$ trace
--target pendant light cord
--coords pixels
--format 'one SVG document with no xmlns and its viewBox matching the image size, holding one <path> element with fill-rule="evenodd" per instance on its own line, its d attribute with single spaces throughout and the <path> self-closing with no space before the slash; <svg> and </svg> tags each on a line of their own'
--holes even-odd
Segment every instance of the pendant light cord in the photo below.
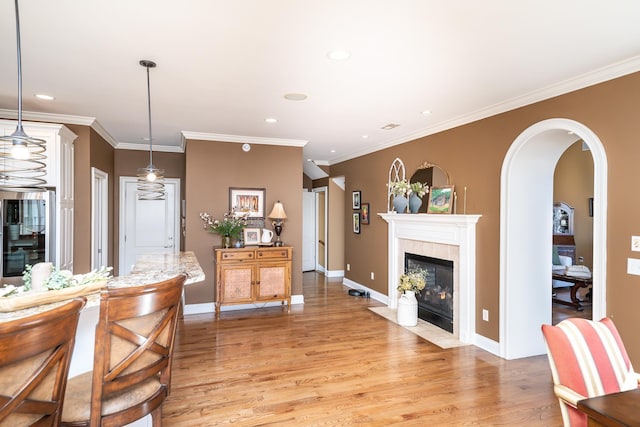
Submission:
<svg viewBox="0 0 640 427">
<path fill-rule="evenodd" d="M 151 115 L 151 111 L 150 88 L 149 65 L 146 66 L 147 75 L 147 79 L 148 101 L 148 122 L 149 126 L 148 131 L 149 135 L 150 155 L 150 160 L 149 167 L 153 169 L 152 140 L 152 134 Z"/>
<path fill-rule="evenodd" d="M 18 0 L 15 0 L 15 7 L 16 27 L 17 49 L 17 59 L 18 81 L 18 127 L 21 131 L 22 127 L 22 88 L 21 55 L 20 25 L 19 16 Z"/>
</svg>

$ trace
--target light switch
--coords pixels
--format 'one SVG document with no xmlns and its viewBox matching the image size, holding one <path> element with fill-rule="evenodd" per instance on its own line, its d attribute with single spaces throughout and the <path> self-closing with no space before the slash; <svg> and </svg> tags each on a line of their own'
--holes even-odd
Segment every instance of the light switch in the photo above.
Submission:
<svg viewBox="0 0 640 427">
<path fill-rule="evenodd" d="M 640 275 L 640 259 L 630 258 L 628 258 L 627 267 L 627 273 L 633 275 Z"/>
</svg>

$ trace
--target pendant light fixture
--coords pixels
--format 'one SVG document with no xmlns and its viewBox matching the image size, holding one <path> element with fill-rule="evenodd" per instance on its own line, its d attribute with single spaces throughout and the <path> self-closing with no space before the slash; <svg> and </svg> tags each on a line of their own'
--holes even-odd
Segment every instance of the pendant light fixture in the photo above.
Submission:
<svg viewBox="0 0 640 427">
<path fill-rule="evenodd" d="M 15 0 L 16 35 L 17 45 L 18 93 L 18 121 L 16 129 L 11 135 L 0 136 L 0 190 L 21 192 L 30 191 L 45 191 L 46 177 L 46 141 L 41 139 L 29 137 L 24 131 L 22 123 L 22 82 L 21 49 L 19 15 L 18 0 Z"/>
<path fill-rule="evenodd" d="M 153 164 L 153 151 L 151 117 L 150 83 L 149 74 L 149 68 L 156 68 L 156 63 L 149 60 L 140 60 L 140 65 L 146 68 L 147 76 L 148 110 L 149 154 L 149 166 L 137 169 L 138 195 L 138 200 L 165 200 L 164 179 L 164 170 L 156 168 Z"/>
</svg>

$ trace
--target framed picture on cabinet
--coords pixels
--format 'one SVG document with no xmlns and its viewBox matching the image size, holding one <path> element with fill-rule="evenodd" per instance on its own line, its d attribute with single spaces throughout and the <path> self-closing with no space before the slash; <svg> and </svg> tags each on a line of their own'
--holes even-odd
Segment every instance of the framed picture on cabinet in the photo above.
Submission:
<svg viewBox="0 0 640 427">
<path fill-rule="evenodd" d="M 361 191 L 353 191 L 352 194 L 352 209 L 360 209 L 361 207 Z"/>
<path fill-rule="evenodd" d="M 369 208 L 370 210 L 369 203 L 362 203 L 361 206 L 361 220 L 360 222 L 362 225 L 366 225 L 370 223 L 370 215 Z"/>
<path fill-rule="evenodd" d="M 360 234 L 360 213 L 358 212 L 354 213 L 353 214 L 353 232 L 356 234 Z"/>
<path fill-rule="evenodd" d="M 243 238 L 245 246 L 248 245 L 259 245 L 260 243 L 260 235 L 261 229 L 257 228 L 247 228 L 243 229 Z"/>
<path fill-rule="evenodd" d="M 454 186 L 444 186 L 440 187 L 432 187 L 428 194 L 428 198 L 427 213 L 436 213 L 451 214 L 453 211 L 453 202 Z"/>
<path fill-rule="evenodd" d="M 239 188 L 229 187 L 229 211 L 240 212 L 246 214 L 247 218 L 265 218 L 265 196 L 266 190 L 263 188 Z"/>
</svg>

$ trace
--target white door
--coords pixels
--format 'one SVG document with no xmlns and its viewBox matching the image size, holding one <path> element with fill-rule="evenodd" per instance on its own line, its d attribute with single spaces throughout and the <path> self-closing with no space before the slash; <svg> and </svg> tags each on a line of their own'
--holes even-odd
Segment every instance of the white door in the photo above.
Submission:
<svg viewBox="0 0 640 427">
<path fill-rule="evenodd" d="M 92 222 L 91 233 L 92 256 L 91 259 L 91 269 L 98 269 L 103 266 L 108 266 L 108 237 L 109 233 L 108 226 L 108 174 L 94 167 L 91 168 L 92 176 L 92 190 L 91 195 L 92 201 L 91 224 Z"/>
<path fill-rule="evenodd" d="M 302 248 L 302 271 L 315 271 L 316 261 L 316 194 L 305 190 L 303 190 L 303 225 Z"/>
<path fill-rule="evenodd" d="M 120 182 L 120 242 L 119 275 L 128 274 L 140 255 L 150 253 L 169 253 L 178 252 L 180 247 L 179 221 L 180 179 L 165 179 L 165 200 L 138 200 L 137 193 L 137 179 L 132 177 L 121 177 Z"/>
</svg>

